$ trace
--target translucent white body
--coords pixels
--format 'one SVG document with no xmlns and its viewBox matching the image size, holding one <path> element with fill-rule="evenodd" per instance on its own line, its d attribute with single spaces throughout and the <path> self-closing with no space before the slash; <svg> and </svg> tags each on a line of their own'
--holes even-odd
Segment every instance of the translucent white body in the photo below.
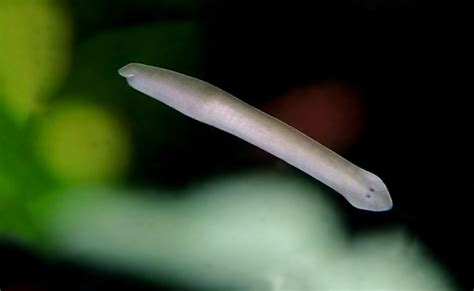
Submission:
<svg viewBox="0 0 474 291">
<path fill-rule="evenodd" d="M 135 63 L 131 63 L 120 69 L 119 74 L 126 78 L 130 86 L 137 90 L 158 100 L 188 116 L 234 135 L 272 154 L 317 179 L 343 195 L 354 207 L 372 211 L 384 211 L 392 208 L 392 201 L 389 193 L 383 181 L 375 175 L 358 167 L 296 129 L 244 102 L 224 91 L 206 82 L 172 71 L 156 67 Z"/>
</svg>

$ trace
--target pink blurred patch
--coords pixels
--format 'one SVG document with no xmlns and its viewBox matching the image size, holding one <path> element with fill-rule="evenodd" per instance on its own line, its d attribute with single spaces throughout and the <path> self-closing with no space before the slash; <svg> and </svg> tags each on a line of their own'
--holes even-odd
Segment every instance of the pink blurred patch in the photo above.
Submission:
<svg viewBox="0 0 474 291">
<path fill-rule="evenodd" d="M 295 88 L 268 103 L 263 106 L 265 111 L 289 124 L 313 138 L 328 147 L 337 151 L 342 151 L 350 147 L 360 136 L 366 124 L 366 105 L 362 97 L 358 91 L 350 85 L 334 82 L 328 82 L 326 83 L 309 85 Z"/>
</svg>

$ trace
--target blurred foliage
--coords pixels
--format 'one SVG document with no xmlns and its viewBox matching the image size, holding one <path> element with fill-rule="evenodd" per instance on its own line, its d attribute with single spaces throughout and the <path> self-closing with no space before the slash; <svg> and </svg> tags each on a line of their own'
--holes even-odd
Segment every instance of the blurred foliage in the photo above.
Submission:
<svg viewBox="0 0 474 291">
<path fill-rule="evenodd" d="M 51 96 L 58 88 L 67 75 L 70 51 L 71 31 L 70 21 L 67 17 L 63 8 L 55 1 L 15 1 L 1 0 L 0 5 L 0 190 L 0 233 L 8 232 L 10 235 L 19 236 L 25 239 L 32 239 L 35 235 L 34 218 L 29 217 L 25 207 L 29 202 L 54 187 L 54 182 L 38 163 L 34 155 L 32 134 L 34 126 L 31 113 L 39 113 L 47 97 Z"/>
<path fill-rule="evenodd" d="M 350 248 L 340 254 L 340 259 L 332 263 L 331 268 L 323 269 L 327 274 L 322 273 L 321 279 L 329 290 L 372 290 L 376 289 L 387 290 L 455 290 L 455 284 L 441 265 L 435 260 L 430 252 L 420 243 L 418 239 L 408 232 L 400 228 L 390 229 L 385 228 L 383 231 L 359 233 L 351 242 Z M 342 274 L 336 281 L 333 274 Z"/>
<path fill-rule="evenodd" d="M 0 108 L 0 199 L 0 234 L 7 232 L 16 236 L 20 236 L 24 239 L 30 239 L 35 235 L 36 230 L 33 222 L 34 218 L 30 217 L 25 207 L 30 202 L 48 191 L 54 187 L 53 179 L 44 171 L 35 158 L 32 137 L 32 124 L 20 126 L 9 117 L 5 112 L 3 108 Z"/>
<path fill-rule="evenodd" d="M 99 188 L 77 188 L 71 191 L 56 193 L 39 200 L 31 209 L 40 220 L 39 224 L 46 235 L 43 247 L 51 251 L 50 255 L 60 255 L 88 264 L 94 264 L 120 272 L 126 271 L 140 277 L 157 281 L 168 280 L 195 287 L 226 286 L 231 288 L 256 285 L 267 288 L 267 274 L 295 268 L 292 262 L 299 264 L 297 258 L 311 252 L 310 260 L 315 260 L 325 266 L 345 244 L 344 228 L 336 211 L 317 187 L 307 180 L 291 176 L 257 172 L 248 174 L 214 178 L 180 191 L 181 195 L 167 189 L 143 190 Z"/>
<path fill-rule="evenodd" d="M 193 19 L 209 0 L 137 0 L 133 1 L 123 0 L 103 0 L 99 1 L 91 0 L 68 0 L 67 2 L 76 24 L 76 33 L 79 39 L 87 38 L 99 31 L 105 31 L 109 29 L 114 29 L 125 22 L 130 23 L 135 23 L 136 25 L 160 22 L 165 22 L 171 20 L 186 20 Z"/>
<path fill-rule="evenodd" d="M 77 101 L 73 103 L 56 104 L 52 109 L 43 119 L 36 135 L 39 154 L 47 167 L 58 180 L 71 183 L 97 183 L 114 181 L 122 177 L 129 163 L 130 143 L 127 130 L 123 124 L 113 115 L 100 107 L 82 102 Z"/>
<path fill-rule="evenodd" d="M 250 290 L 452 290 L 452 283 L 447 275 L 416 240 L 399 230 L 360 234 L 352 239 L 348 236 L 340 214 L 318 187 L 301 177 L 261 172 L 214 178 L 185 189 L 179 200 L 171 190 L 157 189 L 152 191 L 99 188 L 76 189 L 65 194 L 59 193 L 38 201 L 31 209 L 41 218 L 42 233 L 47 234 L 43 246 L 54 255 L 60 254 L 74 261 L 136 276 L 158 282 L 163 281 L 179 286 L 198 288 Z"/>
<path fill-rule="evenodd" d="M 145 156 L 158 150 L 163 146 L 184 146 L 186 142 L 186 123 L 184 118 L 158 103 L 131 90 L 116 72 L 120 67 L 132 61 L 151 63 L 198 75 L 202 62 L 202 35 L 200 27 L 193 21 L 170 21 L 102 33 L 79 43 L 72 54 L 71 20 L 63 8 L 54 1 L 0 1 L 0 210 L 0 232 L 30 240 L 37 235 L 36 215 L 30 216 L 25 207 L 46 194 L 79 184 L 117 183 L 130 166 L 131 138 L 134 144 L 141 145 L 133 150 Z M 74 70 L 69 73 L 69 63 Z M 46 97 L 53 97 L 51 102 Z"/>
<path fill-rule="evenodd" d="M 45 99 L 53 94 L 67 74 L 69 67 L 69 63 L 71 35 L 71 23 L 62 7 L 52 0 L 44 0 L 30 1 L 24 0 L 16 1 L 0 0 L 0 103 L 4 104 L 17 121 L 25 121 L 31 113 L 40 109 Z"/>
</svg>

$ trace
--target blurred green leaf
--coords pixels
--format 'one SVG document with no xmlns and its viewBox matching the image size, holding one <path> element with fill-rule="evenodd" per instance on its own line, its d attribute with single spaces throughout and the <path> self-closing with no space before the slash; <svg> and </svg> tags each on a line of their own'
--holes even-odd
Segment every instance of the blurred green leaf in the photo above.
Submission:
<svg viewBox="0 0 474 291">
<path fill-rule="evenodd" d="M 290 176 L 265 173 L 253 173 L 212 179 L 184 190 L 185 198 L 177 199 L 175 191 L 96 188 L 78 188 L 63 192 L 57 192 L 36 202 L 31 208 L 37 219 L 38 227 L 43 230 L 44 244 L 42 248 L 55 254 L 88 264 L 97 264 L 103 267 L 130 272 L 145 278 L 175 280 L 194 286 L 246 286 L 267 281 L 265 277 L 285 267 L 303 252 L 315 247 L 314 259 L 323 265 L 335 255 L 345 244 L 342 226 L 334 209 L 321 194 L 321 190 L 305 180 Z"/>
<path fill-rule="evenodd" d="M 119 181 L 124 175 L 129 164 L 130 149 L 129 133 L 122 121 L 107 109 L 87 102 L 77 100 L 73 102 L 65 102 L 57 104 L 42 118 L 36 137 L 37 152 L 48 170 L 59 180 L 67 184 L 86 183 L 107 183 Z"/>
<path fill-rule="evenodd" d="M 34 1 L 15 1 L 1 0 L 0 5 L 0 102 L 17 121 L 25 121 L 31 113 L 40 109 L 45 98 L 50 96 L 62 82 L 68 70 L 71 36 L 71 30 L 70 23 L 63 8 L 55 1 L 40 0 Z"/>
<path fill-rule="evenodd" d="M 110 29 L 124 23 L 135 24 L 139 24 L 150 23 L 160 21 L 166 21 L 172 19 L 190 19 L 196 17 L 208 0 L 137 0 L 133 1 L 125 0 L 103 0 L 99 1 L 91 0 L 69 0 L 68 5 L 73 14 L 77 33 L 79 34 L 79 38 L 88 37 L 94 34 L 98 31 L 102 31 Z"/>
<path fill-rule="evenodd" d="M 326 200 L 320 188 L 305 180 L 291 176 L 262 173 L 253 173 L 209 180 L 185 189 L 186 198 L 170 199 L 171 191 L 156 190 L 152 191 L 98 188 L 80 189 L 57 193 L 37 202 L 31 209 L 37 218 L 38 227 L 43 230 L 44 239 L 42 249 L 87 265 L 94 265 L 158 281 L 168 280 L 172 283 L 207 289 L 272 290 L 277 287 L 283 290 L 453 290 L 448 274 L 409 236 L 399 231 L 384 231 L 359 235 L 355 240 L 348 237 L 336 208 Z"/>
<path fill-rule="evenodd" d="M 33 143 L 31 137 L 32 127 L 30 123 L 25 126 L 21 126 L 14 122 L 0 107 L 0 219 L 0 233 L 9 233 L 26 239 L 30 239 L 36 235 L 36 229 L 27 211 L 26 206 L 30 201 L 35 199 L 54 188 L 55 184 L 51 178 L 42 168 L 37 161 L 32 147 Z"/>
</svg>

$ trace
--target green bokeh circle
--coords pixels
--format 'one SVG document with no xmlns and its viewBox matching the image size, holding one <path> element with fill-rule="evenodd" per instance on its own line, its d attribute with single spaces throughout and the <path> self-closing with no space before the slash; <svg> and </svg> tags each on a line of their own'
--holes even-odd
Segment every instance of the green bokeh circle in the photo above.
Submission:
<svg viewBox="0 0 474 291">
<path fill-rule="evenodd" d="M 55 107 L 42 122 L 38 132 L 38 148 L 40 156 L 49 170 L 62 181 L 76 183 L 95 183 L 116 180 L 123 176 L 129 162 L 130 152 L 130 141 L 127 131 L 122 123 L 111 113 L 96 105 L 82 103 L 67 103 Z"/>
</svg>

